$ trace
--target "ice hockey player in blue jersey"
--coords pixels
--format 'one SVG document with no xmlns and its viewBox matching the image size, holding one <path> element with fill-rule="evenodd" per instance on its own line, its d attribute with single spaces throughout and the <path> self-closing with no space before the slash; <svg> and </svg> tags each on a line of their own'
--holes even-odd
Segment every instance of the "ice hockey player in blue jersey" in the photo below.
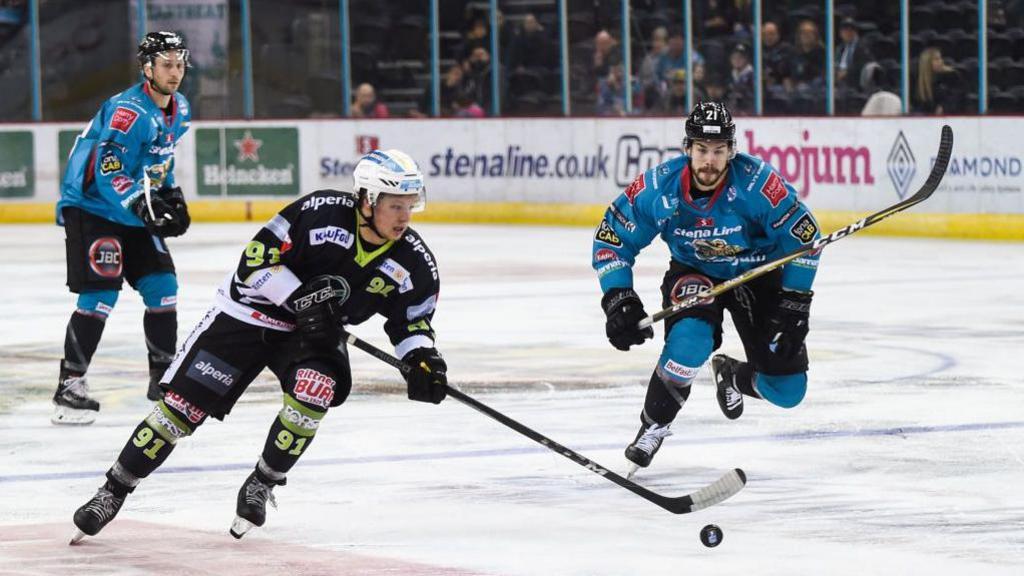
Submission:
<svg viewBox="0 0 1024 576">
<path fill-rule="evenodd" d="M 149 360 L 150 385 L 146 395 L 152 400 L 160 399 L 159 379 L 170 363 L 176 346 L 177 317 L 176 312 L 177 284 L 174 266 L 164 238 L 183 234 L 191 223 L 184 197 L 174 178 L 174 147 L 190 125 L 189 103 L 178 91 L 188 66 L 189 53 L 181 37 L 171 32 L 151 32 L 139 44 L 137 56 L 145 80 L 107 100 L 75 142 L 61 186 L 61 195 L 57 205 L 57 222 L 66 229 L 67 285 L 79 298 L 67 328 L 52 421 L 56 424 L 90 424 L 95 420 L 100 404 L 89 396 L 85 375 L 102 335 L 105 322 L 114 307 L 124 280 L 140 293 L 146 307 L 143 324 Z"/>
<path fill-rule="evenodd" d="M 799 200 L 796 191 L 767 162 L 736 150 L 735 125 L 727 108 L 719 102 L 703 102 L 696 105 L 685 123 L 684 154 L 643 172 L 611 203 L 594 235 L 592 259 L 603 292 L 602 307 L 607 316 L 606 333 L 613 346 L 624 351 L 654 336 L 651 328 L 640 329 L 637 323 L 648 315 L 633 285 L 632 267 L 639 252 L 658 235 L 668 245 L 672 257 L 661 287 L 664 307 L 813 242 L 820 234 L 815 218 Z M 787 408 L 799 405 L 806 391 L 808 359 L 805 346 L 818 254 L 814 252 L 719 296 L 666 319 L 665 344 L 647 389 L 639 433 L 624 453 L 635 470 L 649 465 L 690 393 L 691 384 L 706 361 L 721 346 L 724 310 L 728 310 L 744 346 L 746 362 L 719 353 L 712 360 L 719 407 L 730 420 L 741 416 L 745 395 Z"/>
</svg>

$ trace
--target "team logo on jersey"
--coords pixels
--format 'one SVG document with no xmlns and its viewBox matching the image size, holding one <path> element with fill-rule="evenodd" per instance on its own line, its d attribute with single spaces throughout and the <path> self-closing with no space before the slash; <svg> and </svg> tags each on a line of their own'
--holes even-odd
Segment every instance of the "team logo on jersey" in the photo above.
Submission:
<svg viewBox="0 0 1024 576">
<path fill-rule="evenodd" d="M 112 152 L 107 152 L 102 156 L 100 163 L 100 175 L 108 175 L 115 172 L 121 171 L 123 167 L 121 162 L 118 156 Z"/>
<path fill-rule="evenodd" d="M 597 240 L 615 247 L 622 247 L 622 241 L 612 229 L 607 221 L 602 220 L 602 221 L 595 235 L 596 240 Z"/>
<path fill-rule="evenodd" d="M 103 278 L 116 278 L 121 275 L 123 262 L 122 253 L 122 247 L 118 238 L 114 237 L 102 237 L 97 239 L 91 244 L 88 252 L 90 268 L 97 275 Z"/>
<path fill-rule="evenodd" d="M 110 128 L 118 131 L 127 134 L 139 116 L 139 112 L 123 107 L 117 107 L 112 117 L 110 123 Z"/>
<path fill-rule="evenodd" d="M 635 199 L 645 188 L 645 173 L 641 173 L 626 189 L 624 193 L 630 204 L 634 204 Z"/>
<path fill-rule="evenodd" d="M 329 242 L 339 245 L 345 248 L 351 248 L 354 242 L 354 235 L 346 229 L 334 226 L 328 226 L 326 227 L 313 229 L 309 231 L 310 245 L 321 245 Z"/>
<path fill-rule="evenodd" d="M 335 380 L 329 376 L 311 368 L 301 368 L 296 371 L 295 380 L 294 395 L 297 400 L 327 409 L 334 397 Z"/>
<path fill-rule="evenodd" d="M 713 238 L 711 239 L 696 239 L 689 243 L 696 257 L 701 260 L 709 262 L 729 262 L 735 259 L 736 256 L 743 251 L 743 247 L 728 244 L 723 238 Z"/>
<path fill-rule="evenodd" d="M 772 172 L 767 179 L 760 192 L 769 200 L 773 208 L 778 206 L 781 201 L 789 194 L 781 178 L 776 173 Z"/>
<path fill-rule="evenodd" d="M 695 296 L 706 290 L 712 289 L 713 285 L 710 279 L 705 276 L 697 274 L 687 274 L 678 278 L 673 285 L 669 296 L 672 303 L 676 304 L 690 297 Z M 715 298 L 711 297 L 702 299 L 698 301 L 698 305 L 706 305 L 713 302 Z"/>
<path fill-rule="evenodd" d="M 817 225 L 813 219 L 809 214 L 804 214 L 789 230 L 790 234 L 795 238 L 806 244 L 812 241 L 818 231 Z"/>
</svg>

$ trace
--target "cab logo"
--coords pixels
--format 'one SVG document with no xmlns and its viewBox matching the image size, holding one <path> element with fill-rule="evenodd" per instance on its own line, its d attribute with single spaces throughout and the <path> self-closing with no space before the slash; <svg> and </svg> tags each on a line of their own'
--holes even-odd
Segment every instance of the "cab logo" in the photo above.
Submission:
<svg viewBox="0 0 1024 576">
<path fill-rule="evenodd" d="M 102 158 L 100 164 L 100 175 L 108 175 L 122 170 L 122 164 L 119 158 L 113 152 L 107 152 Z"/>
<path fill-rule="evenodd" d="M 811 215 L 805 214 L 790 228 L 790 234 L 795 238 L 806 244 L 812 241 L 819 230 Z"/>
<path fill-rule="evenodd" d="M 622 241 L 612 229 L 610 225 L 606 221 L 602 221 L 595 235 L 597 240 L 615 247 L 622 247 Z"/>
</svg>

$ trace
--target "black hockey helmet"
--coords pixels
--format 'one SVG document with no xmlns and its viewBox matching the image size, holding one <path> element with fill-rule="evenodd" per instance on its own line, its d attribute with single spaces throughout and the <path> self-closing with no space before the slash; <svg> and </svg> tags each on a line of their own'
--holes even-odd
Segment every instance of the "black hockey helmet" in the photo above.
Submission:
<svg viewBox="0 0 1024 576">
<path fill-rule="evenodd" d="M 735 126 L 731 114 L 723 103 L 714 101 L 704 101 L 695 105 L 685 123 L 685 132 L 684 149 L 689 148 L 693 140 L 724 140 L 728 142 L 731 148 L 735 149 Z"/>
<path fill-rule="evenodd" d="M 178 51 L 188 67 L 189 63 L 189 52 L 183 38 L 178 33 L 163 31 L 147 33 L 139 45 L 137 55 L 140 66 L 153 63 L 153 60 L 158 54 L 169 51 Z"/>
</svg>

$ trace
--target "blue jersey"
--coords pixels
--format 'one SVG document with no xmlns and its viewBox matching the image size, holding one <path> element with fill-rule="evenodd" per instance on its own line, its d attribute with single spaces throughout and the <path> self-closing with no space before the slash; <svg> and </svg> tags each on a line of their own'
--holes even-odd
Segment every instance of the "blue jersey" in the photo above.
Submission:
<svg viewBox="0 0 1024 576">
<path fill-rule="evenodd" d="M 167 114 L 150 99 L 148 84 L 143 82 L 108 99 L 76 141 L 70 155 L 61 187 L 61 196 L 57 206 L 57 223 L 62 224 L 61 209 L 66 206 L 74 206 L 105 219 L 129 226 L 142 227 L 144 223 L 128 208 L 144 191 L 143 170 L 149 175 L 149 185 L 152 192 L 176 185 L 173 174 L 175 145 L 190 126 L 190 112 L 187 99 L 179 93 L 173 94 Z"/>
<path fill-rule="evenodd" d="M 632 267 L 639 252 L 658 235 L 668 245 L 673 260 L 693 268 L 714 279 L 727 280 L 757 266 L 808 245 L 820 236 L 819 227 L 813 216 L 798 198 L 797 193 L 769 164 L 754 156 L 738 153 L 729 161 L 726 177 L 710 197 L 694 199 L 690 191 L 689 158 L 685 155 L 672 159 L 642 173 L 609 207 L 595 234 L 592 253 L 592 265 L 597 270 L 602 290 L 633 287 Z M 818 265 L 818 253 L 813 253 L 787 263 L 783 269 L 782 284 L 785 289 L 810 291 Z"/>
</svg>

